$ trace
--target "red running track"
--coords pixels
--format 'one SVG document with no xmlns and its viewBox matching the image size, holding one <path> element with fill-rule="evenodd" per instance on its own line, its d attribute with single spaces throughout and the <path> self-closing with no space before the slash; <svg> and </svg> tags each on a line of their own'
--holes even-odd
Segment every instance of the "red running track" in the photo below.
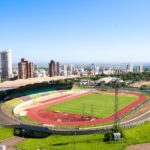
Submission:
<svg viewBox="0 0 150 150">
<path fill-rule="evenodd" d="M 115 119 L 115 114 L 113 114 L 105 118 L 99 118 L 82 115 L 69 113 L 60 112 L 56 112 L 48 110 L 44 110 L 44 108 L 55 104 L 60 103 L 71 100 L 71 99 L 78 98 L 78 97 L 90 94 L 92 94 L 92 92 L 85 92 L 87 93 L 77 94 L 69 94 L 65 96 L 60 96 L 56 98 L 53 98 L 49 100 L 46 100 L 47 103 L 39 106 L 37 106 L 27 110 L 27 116 L 31 119 L 40 123 L 45 124 L 57 125 L 64 126 L 84 126 L 88 125 L 104 123 L 111 122 Z M 147 97 L 141 94 L 128 92 L 119 92 L 122 93 L 127 94 L 134 95 L 138 97 L 135 101 L 118 111 L 118 116 L 121 116 L 132 110 L 135 107 L 146 100 L 147 98 Z"/>
</svg>

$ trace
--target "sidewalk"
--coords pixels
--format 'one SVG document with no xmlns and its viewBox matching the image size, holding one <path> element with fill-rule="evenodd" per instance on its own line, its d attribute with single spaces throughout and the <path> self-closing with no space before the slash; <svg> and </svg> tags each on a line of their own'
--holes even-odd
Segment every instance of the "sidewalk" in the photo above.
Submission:
<svg viewBox="0 0 150 150">
<path fill-rule="evenodd" d="M 16 150 L 16 148 L 14 146 L 18 143 L 26 139 L 22 137 L 13 136 L 15 137 L 13 137 L 0 141 L 0 145 L 6 145 L 6 150 Z"/>
</svg>

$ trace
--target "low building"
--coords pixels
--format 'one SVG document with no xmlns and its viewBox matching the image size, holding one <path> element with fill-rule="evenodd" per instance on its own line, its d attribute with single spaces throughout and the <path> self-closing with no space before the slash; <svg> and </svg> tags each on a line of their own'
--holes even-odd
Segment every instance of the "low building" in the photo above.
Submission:
<svg viewBox="0 0 150 150">
<path fill-rule="evenodd" d="M 110 82 L 117 80 L 121 83 L 125 82 L 119 78 L 113 77 L 104 77 L 106 78 L 102 78 L 96 81 L 97 84 L 102 82 L 106 82 L 104 83 L 107 84 Z"/>
<path fill-rule="evenodd" d="M 47 75 L 46 74 L 46 70 L 42 69 L 38 69 L 34 71 L 34 77 L 46 77 Z"/>
</svg>

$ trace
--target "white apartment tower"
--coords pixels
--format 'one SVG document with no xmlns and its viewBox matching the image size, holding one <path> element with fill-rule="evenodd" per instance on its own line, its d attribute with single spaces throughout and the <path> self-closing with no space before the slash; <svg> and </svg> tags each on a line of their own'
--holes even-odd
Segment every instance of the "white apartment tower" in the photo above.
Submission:
<svg viewBox="0 0 150 150">
<path fill-rule="evenodd" d="M 8 79 L 12 77 L 12 53 L 10 49 L 6 49 L 8 50 L 2 51 L 0 53 L 0 60 L 1 74 L 1 78 L 6 79 Z"/>
<path fill-rule="evenodd" d="M 136 71 L 140 73 L 143 72 L 143 66 L 142 65 L 138 65 L 136 69 Z"/>
<path fill-rule="evenodd" d="M 133 72 L 133 65 L 131 64 L 127 64 L 126 67 L 126 72 Z"/>
<path fill-rule="evenodd" d="M 66 76 L 67 76 L 67 65 L 63 65 L 63 75 Z"/>
</svg>

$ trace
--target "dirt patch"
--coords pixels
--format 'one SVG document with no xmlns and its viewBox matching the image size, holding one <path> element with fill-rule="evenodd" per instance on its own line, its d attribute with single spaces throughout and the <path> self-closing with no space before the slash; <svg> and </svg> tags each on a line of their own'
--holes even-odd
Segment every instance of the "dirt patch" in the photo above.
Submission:
<svg viewBox="0 0 150 150">
<path fill-rule="evenodd" d="M 149 81 L 139 81 L 141 82 L 137 82 L 132 85 L 132 87 L 139 88 L 143 85 L 148 85 L 149 87 L 150 83 Z"/>
</svg>

